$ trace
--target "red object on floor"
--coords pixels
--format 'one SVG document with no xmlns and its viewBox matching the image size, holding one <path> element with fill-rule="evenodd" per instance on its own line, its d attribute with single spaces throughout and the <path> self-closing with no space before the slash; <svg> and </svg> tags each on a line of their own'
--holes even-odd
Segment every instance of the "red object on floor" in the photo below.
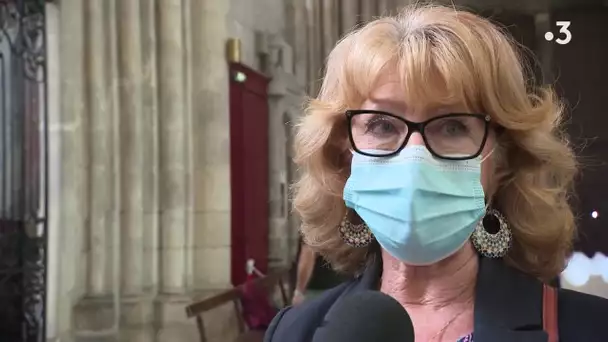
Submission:
<svg viewBox="0 0 608 342">
<path fill-rule="evenodd" d="M 278 313 L 278 309 L 272 305 L 270 299 L 265 291 L 259 287 L 255 281 L 256 276 L 252 274 L 247 276 L 248 280 L 241 286 L 242 292 L 241 302 L 243 310 L 243 318 L 250 330 L 265 330 L 269 325 L 274 317 Z"/>
</svg>

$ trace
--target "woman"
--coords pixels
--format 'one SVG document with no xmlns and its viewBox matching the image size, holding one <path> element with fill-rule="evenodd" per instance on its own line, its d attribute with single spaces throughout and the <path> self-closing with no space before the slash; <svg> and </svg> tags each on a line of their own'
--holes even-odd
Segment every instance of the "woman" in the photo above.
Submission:
<svg viewBox="0 0 608 342">
<path fill-rule="evenodd" d="M 571 247 L 576 222 L 567 200 L 576 168 L 574 157 L 559 129 L 562 111 L 551 89 L 531 89 L 511 39 L 488 21 L 473 14 L 439 6 L 418 6 L 405 9 L 399 16 L 376 20 L 343 38 L 329 56 L 323 85 L 318 97 L 311 102 L 296 139 L 297 161 L 304 173 L 296 188 L 294 204 L 303 222 L 302 231 L 307 242 L 337 269 L 357 275 L 356 279 L 337 287 L 312 300 L 279 313 L 266 333 L 266 342 L 309 342 L 333 304 L 351 294 L 371 289 L 382 291 L 399 301 L 412 317 L 417 341 L 472 341 L 479 342 L 548 341 L 548 334 L 558 331 L 560 342 L 608 341 L 605 319 L 608 315 L 608 300 L 558 289 L 557 330 L 543 329 L 543 283 L 554 279 L 563 269 Z"/>
</svg>

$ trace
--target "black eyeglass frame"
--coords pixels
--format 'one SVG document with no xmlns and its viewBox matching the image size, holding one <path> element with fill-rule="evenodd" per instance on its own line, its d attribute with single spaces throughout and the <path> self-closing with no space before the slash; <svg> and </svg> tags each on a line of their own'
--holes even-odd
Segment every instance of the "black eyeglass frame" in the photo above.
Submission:
<svg viewBox="0 0 608 342">
<path fill-rule="evenodd" d="M 391 157 L 396 155 L 404 149 L 411 136 L 415 132 L 420 133 L 427 148 L 432 155 L 437 158 L 447 160 L 469 160 L 478 157 L 482 152 L 485 146 L 489 133 L 491 118 L 488 114 L 468 113 L 450 113 L 434 117 L 422 122 L 416 122 L 410 121 L 402 117 L 388 112 L 376 110 L 367 110 L 360 109 L 356 110 L 349 110 L 345 111 L 348 127 L 348 134 L 351 145 L 355 152 L 366 156 L 377 157 Z M 463 157 L 447 157 L 437 154 L 429 144 L 424 131 L 425 127 L 430 123 L 437 120 L 449 117 L 462 117 L 465 116 L 478 118 L 485 123 L 484 131 L 484 135 L 478 151 L 474 155 Z M 361 151 L 356 146 L 352 132 L 352 119 L 356 116 L 362 114 L 379 114 L 389 116 L 405 123 L 408 130 L 407 134 L 401 146 L 394 151 L 383 155 L 372 154 Z"/>
</svg>

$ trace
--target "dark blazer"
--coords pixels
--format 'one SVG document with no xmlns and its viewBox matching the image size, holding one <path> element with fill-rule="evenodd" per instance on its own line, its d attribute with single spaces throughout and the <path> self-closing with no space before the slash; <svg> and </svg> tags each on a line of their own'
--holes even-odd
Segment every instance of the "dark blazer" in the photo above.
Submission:
<svg viewBox="0 0 608 342">
<path fill-rule="evenodd" d="M 474 319 L 474 342 L 546 342 L 549 336 L 543 331 L 542 318 L 542 283 L 534 278 L 506 265 L 500 260 L 481 257 L 476 288 Z M 317 328 L 332 315 L 331 309 L 334 303 L 344 297 L 365 290 L 375 290 L 381 275 L 382 266 L 381 257 L 376 257 L 369 265 L 361 276 L 327 291 L 318 297 L 294 307 L 289 307 L 279 312 L 267 330 L 264 342 L 310 342 Z M 608 342 L 608 299 L 559 288 L 558 295 L 558 318 L 560 342 Z"/>
</svg>

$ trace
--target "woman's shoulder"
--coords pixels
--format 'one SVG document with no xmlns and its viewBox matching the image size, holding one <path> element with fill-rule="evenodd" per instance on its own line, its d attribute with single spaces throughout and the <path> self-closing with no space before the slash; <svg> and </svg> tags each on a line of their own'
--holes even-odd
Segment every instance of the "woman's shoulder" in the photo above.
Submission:
<svg viewBox="0 0 608 342">
<path fill-rule="evenodd" d="M 558 296 L 558 321 L 561 339 L 567 341 L 608 341 L 608 332 L 606 320 L 608 316 L 608 299 L 584 293 L 566 289 L 559 289 Z"/>
<path fill-rule="evenodd" d="M 351 280 L 328 290 L 313 299 L 304 302 L 296 306 L 291 306 L 283 309 L 274 318 L 266 332 L 264 342 L 287 341 L 293 342 L 308 341 L 312 340 L 315 330 L 322 324 L 326 314 L 334 303 L 342 296 L 351 291 L 358 280 Z"/>
</svg>

